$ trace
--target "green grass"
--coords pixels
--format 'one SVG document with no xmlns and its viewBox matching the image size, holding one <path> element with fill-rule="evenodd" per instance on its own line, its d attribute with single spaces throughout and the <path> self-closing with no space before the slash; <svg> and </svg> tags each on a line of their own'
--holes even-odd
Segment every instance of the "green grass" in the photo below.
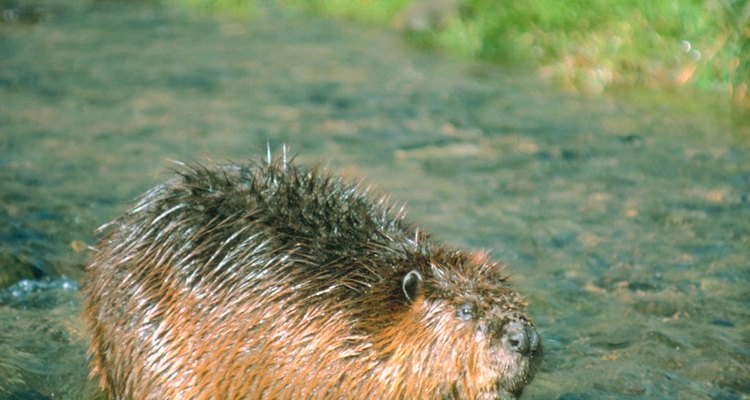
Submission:
<svg viewBox="0 0 750 400">
<path fill-rule="evenodd" d="M 335 17 L 351 19 L 371 23 L 382 24 L 386 23 L 397 13 L 410 3 L 412 0 L 281 0 L 281 3 L 285 5 L 303 9 L 310 12 Z"/>
<path fill-rule="evenodd" d="M 468 0 L 461 3 L 462 12 L 446 28 L 433 34 L 435 42 L 467 55 L 504 62 L 530 62 L 538 66 L 542 73 L 566 85 L 596 91 L 611 85 L 666 87 L 690 85 L 703 90 L 722 91 L 734 94 L 748 81 L 750 31 L 741 32 L 749 22 L 750 6 L 746 1 L 720 0 L 568 0 L 563 3 L 555 0 L 529 0 L 521 2 L 482 0 Z"/>
<path fill-rule="evenodd" d="M 723 93 L 742 101 L 748 101 L 750 94 L 750 2 L 746 0 L 489 0 L 279 0 L 282 5 L 332 17 L 349 19 L 386 26 L 400 26 L 406 36 L 417 44 L 439 48 L 464 57 L 481 59 L 504 63 L 532 65 L 544 76 L 567 87 L 590 92 L 599 92 L 608 87 L 642 87 L 667 89 L 685 86 L 700 90 Z M 166 0 L 231 10 L 251 0 Z"/>
<path fill-rule="evenodd" d="M 201 13 L 212 14 L 219 14 L 229 16 L 236 18 L 246 18 L 253 14 L 253 0 L 163 0 L 164 3 L 173 5 Z"/>
</svg>

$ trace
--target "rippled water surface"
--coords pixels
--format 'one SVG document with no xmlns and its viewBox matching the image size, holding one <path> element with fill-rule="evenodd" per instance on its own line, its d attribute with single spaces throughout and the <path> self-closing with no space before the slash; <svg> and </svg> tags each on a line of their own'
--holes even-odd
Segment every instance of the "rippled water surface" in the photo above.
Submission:
<svg viewBox="0 0 750 400">
<path fill-rule="evenodd" d="M 323 163 L 353 179 L 364 179 L 408 205 L 410 218 L 445 240 L 462 246 L 489 248 L 494 256 L 507 261 L 514 285 L 526 295 L 547 349 L 543 369 L 524 395 L 526 399 L 672 398 L 695 399 L 750 399 L 750 117 L 679 93 L 658 100 L 633 93 L 590 98 L 561 93 L 522 72 L 451 60 L 412 49 L 390 33 L 261 7 L 252 21 L 201 19 L 146 4 L 114 1 L 41 1 L 33 3 L 0 2 L 7 20 L 0 24 L 0 399 L 92 398 L 85 360 L 86 331 L 78 316 L 81 301 L 77 283 L 97 226 L 123 212 L 135 196 L 166 177 L 172 161 L 240 160 L 263 155 L 267 141 L 276 148 L 287 142 L 303 164 Z"/>
</svg>

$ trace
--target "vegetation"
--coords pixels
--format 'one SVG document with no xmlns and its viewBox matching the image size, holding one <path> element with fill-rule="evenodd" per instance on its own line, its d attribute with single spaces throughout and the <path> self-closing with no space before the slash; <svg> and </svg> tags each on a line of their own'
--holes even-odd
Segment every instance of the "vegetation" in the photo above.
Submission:
<svg viewBox="0 0 750 400">
<path fill-rule="evenodd" d="M 522 2 L 505 0 L 279 0 L 286 6 L 300 8 L 310 12 L 397 27 L 416 43 L 437 47 L 463 56 L 507 63 L 525 63 L 537 67 L 544 76 L 569 87 L 591 92 L 598 92 L 609 86 L 634 86 L 654 88 L 671 88 L 686 86 L 708 91 L 725 93 L 740 101 L 748 101 L 750 94 L 750 0 L 572 0 L 527 0 Z M 189 2 L 238 3 L 244 0 L 170 0 Z"/>
<path fill-rule="evenodd" d="M 252 0 L 163 0 L 165 3 L 204 13 L 230 15 L 234 17 L 246 17 L 252 14 L 253 8 Z"/>
</svg>

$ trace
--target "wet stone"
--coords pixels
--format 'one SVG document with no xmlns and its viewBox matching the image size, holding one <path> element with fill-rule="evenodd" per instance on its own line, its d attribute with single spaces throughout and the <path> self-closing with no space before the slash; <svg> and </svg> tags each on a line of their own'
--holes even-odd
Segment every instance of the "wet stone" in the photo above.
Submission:
<svg viewBox="0 0 750 400">
<path fill-rule="evenodd" d="M 20 391 L 9 394 L 7 400 L 48 400 L 53 398 L 48 396 L 47 396 L 33 390 L 23 390 L 25 391 Z M 6 400 L 4 397 L 0 397 L 0 399 Z"/>
<path fill-rule="evenodd" d="M 643 144 L 643 137 L 640 135 L 634 134 L 629 135 L 621 136 L 618 138 L 620 142 L 624 144 L 637 146 Z"/>
<path fill-rule="evenodd" d="M 627 288 L 632 291 L 651 291 L 658 290 L 659 286 L 658 285 L 646 282 L 640 282 L 632 281 L 627 283 Z"/>
<path fill-rule="evenodd" d="M 641 337 L 650 342 L 654 342 L 668 347 L 672 349 L 680 349 L 685 348 L 685 345 L 663 333 L 655 331 L 648 331 L 641 335 Z"/>
<path fill-rule="evenodd" d="M 670 317 L 676 314 L 683 309 L 678 305 L 671 302 L 660 300 L 639 300 L 634 303 L 633 308 L 640 313 L 663 317 Z"/>
<path fill-rule="evenodd" d="M 716 326 L 725 327 L 735 327 L 735 325 L 732 321 L 728 320 L 720 319 L 715 319 L 710 321 L 711 324 Z"/>
<path fill-rule="evenodd" d="M 556 400 L 591 400 L 595 398 L 591 396 L 592 395 L 573 393 L 565 393 L 556 398 L 558 399 Z"/>
<path fill-rule="evenodd" d="M 14 0 L 0 0 L 0 23 L 7 23 L 30 24 L 30 25 L 39 23 L 45 15 L 45 11 L 44 8 L 38 5 L 28 4 L 21 4 L 21 2 Z"/>
</svg>

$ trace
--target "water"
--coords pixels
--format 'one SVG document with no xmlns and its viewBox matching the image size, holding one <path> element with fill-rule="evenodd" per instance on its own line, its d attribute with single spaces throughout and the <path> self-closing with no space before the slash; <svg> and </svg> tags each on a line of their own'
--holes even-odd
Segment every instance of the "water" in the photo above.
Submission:
<svg viewBox="0 0 750 400">
<path fill-rule="evenodd" d="M 545 340 L 546 356 L 542 371 L 526 391 L 525 399 L 673 398 L 692 399 L 749 399 L 750 391 L 750 116 L 713 102 L 675 93 L 655 100 L 652 94 L 628 92 L 588 98 L 559 92 L 523 72 L 452 60 L 408 47 L 393 34 L 376 29 L 300 16 L 266 5 L 251 22 L 198 18 L 145 3 L 38 0 L 24 4 L 21 17 L 0 24 L 0 399 L 89 399 L 96 395 L 86 378 L 86 329 L 79 317 L 81 298 L 76 286 L 97 226 L 123 212 L 135 196 L 165 178 L 173 161 L 240 160 L 263 155 L 268 140 L 275 149 L 286 143 L 304 164 L 322 163 L 354 179 L 363 179 L 409 205 L 409 218 L 447 242 L 486 250 L 508 262 L 514 285 L 525 294 Z"/>
</svg>

